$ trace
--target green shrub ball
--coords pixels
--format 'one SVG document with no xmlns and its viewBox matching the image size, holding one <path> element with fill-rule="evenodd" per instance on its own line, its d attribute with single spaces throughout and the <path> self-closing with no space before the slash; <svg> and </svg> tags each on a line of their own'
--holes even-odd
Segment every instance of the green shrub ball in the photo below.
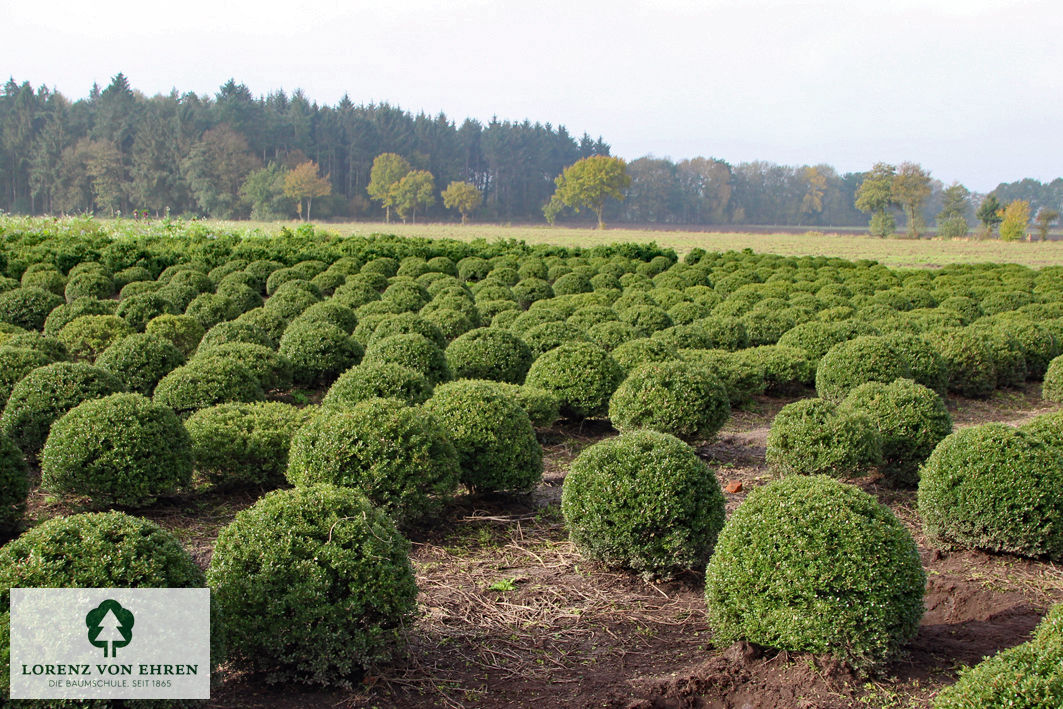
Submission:
<svg viewBox="0 0 1063 709">
<path fill-rule="evenodd" d="M 787 651 L 828 654 L 862 671 L 879 667 L 915 636 L 924 609 L 923 596 L 926 580 L 916 544 L 902 523 L 884 506 L 860 489 L 823 476 L 792 476 L 754 489 L 731 517 L 721 533 L 706 572 L 706 596 L 709 620 L 717 644 L 725 645 L 738 640 Z"/>
<path fill-rule="evenodd" d="M 456 379 L 485 379 L 518 384 L 522 383 L 533 360 L 532 351 L 525 342 L 508 331 L 498 328 L 480 328 L 463 334 L 450 343 L 445 352 L 451 371 Z"/>
<path fill-rule="evenodd" d="M 419 518 L 436 511 L 453 493 L 458 483 L 459 472 L 457 452 L 440 423 L 420 410 L 393 399 L 369 399 L 348 409 L 323 411 L 295 434 L 291 446 L 286 474 L 288 481 L 297 486 L 328 483 L 357 489 L 373 503 L 396 518 L 406 520 Z"/>
<path fill-rule="evenodd" d="M 29 471 L 22 453 L 8 437 L 0 434 L 0 538 L 8 538 L 17 530 L 22 521 L 29 490 Z"/>
<path fill-rule="evenodd" d="M 461 471 L 461 482 L 472 490 L 479 492 L 495 492 L 500 491 L 523 492 L 530 490 L 542 479 L 542 451 L 530 419 L 518 399 L 507 390 L 504 384 L 477 380 L 460 380 L 438 386 L 423 408 L 438 421 L 450 437 L 458 454 Z"/>
<path fill-rule="evenodd" d="M 34 287 L 20 287 L 0 293 L 0 322 L 8 323 L 29 330 L 40 330 L 43 326 L 47 317 L 52 310 L 64 304 L 64 299 L 60 296 L 45 289 Z"/>
<path fill-rule="evenodd" d="M 208 572 L 213 601 L 226 621 L 226 643 L 231 658 L 239 665 L 262 674 L 267 682 L 350 686 L 368 665 L 389 660 L 400 647 L 405 627 L 414 621 L 417 589 L 409 557 L 409 544 L 383 510 L 377 509 L 356 491 L 327 485 L 271 492 L 250 508 L 243 511 L 219 535 Z"/>
<path fill-rule="evenodd" d="M 1042 398 L 1046 401 L 1054 403 L 1063 403 L 1063 356 L 1059 356 L 1051 360 L 1045 373 L 1042 388 Z"/>
<path fill-rule="evenodd" d="M 123 384 L 126 390 L 150 396 L 158 383 L 164 376 L 185 362 L 185 357 L 171 342 L 158 336 L 146 333 L 136 333 L 123 338 L 111 345 L 96 358 L 95 365 L 110 372 Z"/>
<path fill-rule="evenodd" d="M 363 363 L 349 369 L 339 376 L 329 389 L 322 401 L 323 406 L 348 407 L 371 398 L 390 398 L 397 399 L 411 405 L 417 405 L 423 403 L 431 396 L 433 387 L 421 373 L 399 364 L 383 362 L 379 363 Z"/>
<path fill-rule="evenodd" d="M 569 342 L 542 354 L 532 365 L 525 381 L 528 385 L 554 393 L 559 398 L 562 415 L 571 418 L 583 418 L 603 415 L 607 412 L 609 400 L 624 378 L 624 371 L 616 361 L 602 348 L 594 344 L 582 342 Z"/>
<path fill-rule="evenodd" d="M 884 338 L 876 336 L 862 336 L 832 346 L 819 362 L 815 377 L 816 391 L 820 397 L 833 400 L 842 400 L 853 388 L 870 381 L 888 383 L 899 378 L 911 378 L 911 370 L 905 357 L 891 346 Z"/>
<path fill-rule="evenodd" d="M 10 437 L 27 454 L 36 454 L 44 444 L 53 423 L 65 413 L 84 401 L 123 391 L 122 384 L 116 377 L 106 370 L 83 363 L 57 362 L 31 371 L 15 385 L 0 420 L 0 432 Z"/>
<path fill-rule="evenodd" d="M 882 440 L 867 415 L 842 407 L 823 399 L 805 399 L 783 406 L 773 421 L 767 438 L 766 461 L 774 468 L 785 474 L 818 475 L 846 478 L 865 475 L 882 461 Z"/>
<path fill-rule="evenodd" d="M 688 362 L 673 361 L 641 365 L 630 372 L 611 397 L 609 405 L 609 418 L 618 430 L 647 429 L 670 434 L 687 441 L 707 440 L 712 438 L 731 416 L 727 388 L 711 369 Z"/>
<path fill-rule="evenodd" d="M 942 439 L 952 432 L 952 421 L 944 402 L 938 394 L 926 387 L 905 378 L 890 383 L 870 382 L 854 389 L 843 402 L 842 406 L 867 416 L 872 426 L 881 435 L 883 459 L 879 469 L 891 483 L 901 486 L 914 486 L 918 481 L 918 469 Z"/>
<path fill-rule="evenodd" d="M 313 408 L 301 408 L 280 402 L 255 402 L 222 404 L 197 411 L 188 418 L 185 425 L 191 439 L 192 451 L 196 470 L 213 484 L 224 487 L 241 486 L 272 488 L 284 483 L 290 445 L 294 435 L 311 417 Z"/>
<path fill-rule="evenodd" d="M 186 417 L 194 411 L 221 403 L 262 401 L 265 396 L 257 375 L 244 364 L 227 359 L 204 358 L 192 361 L 172 371 L 160 380 L 153 393 L 153 398 L 158 402 L 173 409 L 182 417 Z"/>
<path fill-rule="evenodd" d="M 15 385 L 27 374 L 33 370 L 51 363 L 50 358 L 43 353 L 32 349 L 10 347 L 6 346 L 0 346 L 0 411 L 1 413 Z"/>
<path fill-rule="evenodd" d="M 311 322 L 295 323 L 286 330 L 280 341 L 279 354 L 291 362 L 293 380 L 298 384 L 312 386 L 332 383 L 342 372 L 359 363 L 364 353 L 362 346 L 339 327 L 327 323 Z"/>
<path fill-rule="evenodd" d="M 608 566 L 624 568 L 652 577 L 668 577 L 687 569 L 701 569 L 708 559 L 724 522 L 724 498 L 714 473 L 687 444 L 670 435 L 653 431 L 627 432 L 588 447 L 573 462 L 565 479 L 562 494 L 562 512 L 572 540 L 584 555 Z"/>
<path fill-rule="evenodd" d="M 931 542 L 941 548 L 971 548 L 1030 557 L 1046 556 L 1056 562 L 1063 558 L 1063 497 L 1059 492 L 1063 487 L 1063 460 L 1056 449 L 1034 434 L 996 422 L 957 431 L 940 442 L 921 469 L 917 500 L 924 530 Z"/>
<path fill-rule="evenodd" d="M 412 333 L 392 335 L 374 342 L 367 348 L 363 362 L 367 364 L 395 363 L 422 373 L 432 385 L 451 379 L 452 375 L 443 350 L 422 335 Z"/>
<path fill-rule="evenodd" d="M 120 393 L 79 404 L 54 423 L 41 454 L 42 487 L 68 497 L 88 499 L 88 506 L 97 508 L 109 506 L 140 507 L 150 504 L 161 496 L 171 495 L 189 483 L 193 471 L 191 440 L 181 421 L 173 411 L 139 394 Z"/>
</svg>

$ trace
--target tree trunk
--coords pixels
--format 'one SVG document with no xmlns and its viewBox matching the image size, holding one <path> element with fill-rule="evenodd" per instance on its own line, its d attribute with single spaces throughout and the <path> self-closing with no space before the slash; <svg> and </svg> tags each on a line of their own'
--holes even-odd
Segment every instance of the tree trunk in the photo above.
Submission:
<svg viewBox="0 0 1063 709">
<path fill-rule="evenodd" d="M 390 225 L 390 205 L 386 205 L 386 223 Z"/>
<path fill-rule="evenodd" d="M 308 197 L 307 200 L 307 206 L 306 217 L 305 221 L 309 221 L 312 201 L 312 197 Z"/>
<path fill-rule="evenodd" d="M 597 228 L 600 230 L 605 230 L 605 225 L 603 219 L 604 204 L 596 207 L 595 210 L 597 217 L 598 223 Z"/>
<path fill-rule="evenodd" d="M 467 214 L 463 212 L 462 215 L 462 220 L 461 222 L 462 226 L 465 226 L 467 222 Z"/>
</svg>

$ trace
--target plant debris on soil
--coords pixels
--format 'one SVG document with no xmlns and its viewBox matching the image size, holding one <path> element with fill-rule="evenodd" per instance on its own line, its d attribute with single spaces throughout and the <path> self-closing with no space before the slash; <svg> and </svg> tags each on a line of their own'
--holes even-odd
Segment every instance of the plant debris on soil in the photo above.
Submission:
<svg viewBox="0 0 1063 709">
<path fill-rule="evenodd" d="M 419 589 L 419 618 L 406 630 L 407 650 L 399 661 L 371 669 L 350 689 L 265 684 L 259 677 L 226 667 L 209 705 L 221 709 L 241 707 L 612 707 L 626 709 L 697 707 L 744 708 L 927 707 L 941 688 L 954 682 L 959 669 L 1026 640 L 1050 605 L 1063 599 L 1063 568 L 1047 562 L 969 551 L 943 553 L 927 546 L 915 508 L 915 490 L 891 488 L 876 476 L 851 481 L 887 504 L 910 530 L 919 545 L 928 581 L 921 629 L 904 654 L 878 675 L 866 679 L 830 659 L 770 650 L 743 643 L 718 648 L 706 621 L 702 576 L 692 573 L 669 582 L 653 582 L 586 561 L 568 540 L 560 511 L 560 492 L 567 466 L 582 448 L 615 434 L 607 422 L 590 421 L 538 431 L 545 455 L 544 479 L 537 490 L 527 496 L 460 496 L 438 519 L 407 530 Z M 736 412 L 725 429 L 697 452 L 715 469 L 731 513 L 750 490 L 775 478 L 764 459 L 766 437 L 774 414 L 792 399 L 760 398 L 753 410 Z M 164 501 L 141 513 L 175 532 L 205 569 L 218 533 L 240 511 L 254 503 L 260 491 L 210 491 L 180 500 Z M 1016 424 L 1050 410 L 1032 384 L 1022 391 L 998 392 L 987 401 L 949 400 L 957 428 L 993 420 Z M 31 498 L 30 517 L 38 520 L 68 512 L 36 491 Z"/>
</svg>

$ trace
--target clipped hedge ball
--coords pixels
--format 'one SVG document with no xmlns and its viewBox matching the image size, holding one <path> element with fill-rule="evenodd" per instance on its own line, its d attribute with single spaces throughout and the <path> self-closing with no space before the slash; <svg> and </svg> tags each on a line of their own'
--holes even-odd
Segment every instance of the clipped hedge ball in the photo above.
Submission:
<svg viewBox="0 0 1063 709">
<path fill-rule="evenodd" d="M 298 384 L 312 386 L 332 383 L 342 372 L 359 363 L 364 353 L 362 346 L 341 328 L 327 323 L 309 321 L 301 323 L 293 323 L 285 332 L 280 341 L 279 353 L 291 363 L 292 378 Z"/>
<path fill-rule="evenodd" d="M 904 356 L 893 348 L 884 338 L 876 336 L 863 336 L 834 345 L 819 361 L 815 377 L 816 391 L 820 397 L 833 400 L 841 400 L 853 389 L 862 384 L 872 381 L 887 383 L 900 378 L 911 378 L 911 370 Z"/>
<path fill-rule="evenodd" d="M 432 385 L 451 379 L 452 375 L 443 350 L 420 334 L 399 334 L 389 336 L 375 342 L 367 348 L 363 362 L 367 364 L 396 363 L 419 372 L 425 376 Z"/>
<path fill-rule="evenodd" d="M 444 354 L 455 379 L 486 379 L 517 384 L 522 383 L 533 360 L 532 352 L 528 345 L 515 335 L 499 328 L 481 328 L 467 332 L 450 343 Z"/>
<path fill-rule="evenodd" d="M 1059 493 L 1063 480 L 1063 460 L 1056 449 L 1036 435 L 998 423 L 991 423 L 956 431 L 940 442 L 921 469 L 917 500 L 924 531 L 933 544 L 941 548 L 971 548 L 1030 557 L 1046 556 L 1055 561 L 1063 559 L 1063 498 Z"/>
<path fill-rule="evenodd" d="M 383 362 L 379 363 L 363 363 L 349 369 L 339 376 L 329 389 L 321 402 L 323 406 L 342 407 L 349 407 L 367 399 L 380 398 L 388 398 L 397 399 L 411 405 L 421 404 L 430 397 L 433 389 L 426 377 L 419 372 L 399 364 Z"/>
<path fill-rule="evenodd" d="M 227 359 L 238 362 L 248 368 L 257 378 L 264 391 L 287 389 L 293 385 L 292 364 L 286 357 L 267 347 L 257 344 L 242 342 L 228 342 L 197 352 L 190 362 L 212 359 Z"/>
<path fill-rule="evenodd" d="M 708 440 L 720 430 L 730 416 L 730 407 L 726 386 L 712 370 L 683 360 L 644 364 L 632 370 L 611 397 L 609 404 L 609 417 L 615 427 L 622 432 L 634 429 L 648 429 L 670 434 L 687 441 Z"/>
<path fill-rule="evenodd" d="M 706 595 L 709 623 L 720 646 L 739 640 L 782 650 L 830 655 L 863 671 L 883 665 L 915 636 L 924 610 L 923 597 L 926 580 L 917 546 L 907 530 L 888 508 L 857 488 L 823 476 L 791 476 L 754 489 L 732 515 L 720 535 L 706 572 Z"/>
<path fill-rule="evenodd" d="M 52 361 L 46 354 L 32 349 L 10 347 L 5 345 L 0 347 L 0 413 L 6 403 L 15 384 L 34 369 L 47 365 Z"/>
<path fill-rule="evenodd" d="M 97 357 L 95 362 L 96 366 L 111 372 L 122 384 L 126 390 L 150 396 L 158 383 L 164 376 L 185 362 L 185 357 L 171 342 L 158 336 L 147 333 L 136 333 L 125 337 L 112 344 Z"/>
<path fill-rule="evenodd" d="M 263 400 L 265 396 L 256 374 L 244 364 L 227 359 L 204 358 L 192 361 L 172 371 L 160 380 L 153 393 L 153 398 L 158 402 L 173 409 L 182 417 L 186 417 L 196 410 L 226 402 L 242 402 L 246 403 Z"/>
<path fill-rule="evenodd" d="M 124 319 L 136 331 L 144 331 L 148 322 L 161 315 L 168 314 L 177 314 L 184 307 L 179 307 L 162 293 L 144 293 L 121 299 L 114 314 Z"/>
<path fill-rule="evenodd" d="M 43 326 L 43 333 L 47 336 L 55 336 L 63 326 L 82 315 L 114 315 L 118 303 L 111 300 L 99 300 L 91 298 L 80 298 L 74 301 L 53 309 L 48 315 Z"/>
<path fill-rule="evenodd" d="M 984 334 L 968 329 L 931 334 L 931 341 L 945 362 L 948 375 L 948 383 L 947 387 L 949 392 L 972 398 L 987 398 L 997 385 L 996 360 L 990 342 Z"/>
<path fill-rule="evenodd" d="M 300 682 L 323 685 L 350 686 L 367 666 L 390 659 L 401 646 L 404 629 L 414 621 L 417 589 L 409 557 L 409 542 L 398 532 L 389 517 L 354 490 L 325 485 L 271 492 L 251 507 L 238 513 L 234 521 L 219 534 L 208 572 L 213 602 L 225 619 L 226 643 L 231 659 L 238 665 L 262 674 L 269 683 Z"/>
<path fill-rule="evenodd" d="M 475 380 L 460 380 L 437 386 L 432 396 L 424 405 L 424 410 L 436 419 L 449 436 L 457 452 L 461 471 L 461 482 L 472 490 L 479 492 L 511 491 L 522 492 L 530 490 L 542 479 L 542 451 L 530 419 L 517 398 L 496 382 Z"/>
<path fill-rule="evenodd" d="M 14 386 L 0 420 L 0 432 L 10 437 L 25 454 L 35 455 L 44 444 L 53 423 L 65 413 L 84 401 L 123 391 L 122 383 L 113 375 L 104 369 L 83 363 L 57 362 L 31 371 Z"/>
<path fill-rule="evenodd" d="M 562 512 L 572 540 L 584 555 L 608 566 L 626 568 L 648 576 L 667 577 L 686 569 L 700 569 L 708 560 L 724 522 L 724 498 L 714 473 L 689 446 L 670 435 L 653 431 L 634 431 L 597 443 L 587 448 L 574 460 L 564 481 L 562 496 Z"/>
<path fill-rule="evenodd" d="M 0 433 L 0 538 L 7 539 L 17 531 L 22 521 L 29 492 L 29 470 L 22 453 L 12 440 Z"/>
<path fill-rule="evenodd" d="M 1059 356 L 1051 360 L 1045 373 L 1042 388 L 1042 398 L 1046 401 L 1057 403 L 1063 403 L 1063 356 Z"/>
<path fill-rule="evenodd" d="M 34 287 L 20 287 L 0 293 L 0 322 L 6 323 L 29 330 L 41 330 L 48 315 L 56 308 L 64 304 L 64 299 L 60 296 L 45 289 Z"/>
<path fill-rule="evenodd" d="M 150 320 L 145 327 L 145 333 L 164 338 L 169 341 L 186 357 L 194 353 L 205 332 L 203 326 L 196 320 L 190 316 L 184 315 L 164 314 Z"/>
<path fill-rule="evenodd" d="M 214 484 L 221 486 L 254 486 L 268 488 L 276 487 L 284 483 L 291 441 L 296 431 L 310 419 L 313 408 L 300 408 L 280 402 L 255 402 L 222 404 L 197 411 L 186 420 L 185 426 L 191 438 L 192 452 L 196 470 Z"/>
<path fill-rule="evenodd" d="M 857 477 L 867 474 L 882 462 L 882 439 L 867 415 L 822 399 L 805 399 L 783 406 L 773 421 L 767 438 L 766 461 L 774 468 L 785 474 L 824 475 L 841 478 Z"/>
<path fill-rule="evenodd" d="M 871 381 L 852 390 L 841 406 L 865 415 L 881 437 L 883 458 L 878 470 L 895 485 L 914 486 L 918 481 L 918 469 L 942 439 L 952 432 L 952 421 L 944 402 L 938 394 L 926 387 L 907 379 L 899 379 L 887 384 Z"/>
<path fill-rule="evenodd" d="M 92 362 L 108 347 L 134 332 L 133 328 L 123 319 L 115 315 L 84 315 L 76 318 L 62 327 L 56 335 L 56 339 L 65 346 L 70 355 L 75 358 Z"/>
<path fill-rule="evenodd" d="M 274 344 L 268 334 L 263 328 L 246 321 L 226 321 L 218 324 L 207 330 L 200 340 L 195 352 L 202 352 L 216 346 L 230 342 L 246 342 L 272 348 Z"/>
<path fill-rule="evenodd" d="M 559 410 L 560 403 L 555 394 L 535 387 L 498 382 L 498 388 L 514 398 L 518 404 L 528 416 L 533 426 L 538 427 L 550 427 L 560 416 Z"/>
<path fill-rule="evenodd" d="M 562 415 L 571 418 L 583 418 L 603 415 L 607 412 L 609 399 L 624 378 L 624 371 L 610 355 L 599 346 L 583 342 L 570 342 L 559 346 L 541 355 L 532 365 L 525 381 L 527 385 L 548 391 L 556 395 L 560 402 Z"/>
<path fill-rule="evenodd" d="M 141 507 L 153 503 L 158 497 L 171 495 L 189 483 L 193 471 L 191 441 L 183 424 L 173 411 L 139 394 L 120 393 L 80 403 L 55 422 L 41 453 L 42 487 L 70 498 L 87 498 L 87 506 L 99 508 L 108 506 Z"/>
<path fill-rule="evenodd" d="M 357 489 L 376 505 L 399 520 L 416 519 L 437 511 L 456 489 L 459 474 L 458 457 L 454 447 L 440 423 L 420 410 L 393 399 L 369 399 L 348 409 L 323 411 L 295 434 L 292 442 L 286 474 L 288 481 L 297 486 L 328 483 Z"/>
</svg>

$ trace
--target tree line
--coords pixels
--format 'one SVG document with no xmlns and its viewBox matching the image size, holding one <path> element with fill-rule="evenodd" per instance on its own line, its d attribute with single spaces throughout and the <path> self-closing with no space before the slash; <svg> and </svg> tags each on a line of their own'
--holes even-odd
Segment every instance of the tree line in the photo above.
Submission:
<svg viewBox="0 0 1063 709">
<path fill-rule="evenodd" d="M 230 79 L 212 96 L 174 92 L 148 97 L 133 89 L 124 74 L 117 74 L 106 88 L 94 86 L 87 97 L 72 102 L 57 91 L 9 79 L 0 96 L 0 210 L 16 213 L 164 214 L 226 218 L 288 219 L 298 217 L 373 219 L 386 217 L 448 219 L 473 217 L 487 221 L 536 221 L 556 217 L 555 180 L 568 167 L 585 158 L 610 155 L 610 146 L 600 137 L 570 135 L 563 125 L 498 120 L 455 122 L 445 115 L 412 114 L 390 104 L 355 104 L 346 96 L 333 106 L 318 104 L 299 91 L 255 97 L 246 86 Z M 870 213 L 858 205 L 858 191 L 875 170 L 841 174 L 829 165 L 789 166 L 760 161 L 731 164 L 715 158 L 698 157 L 679 161 L 648 156 L 627 163 L 623 198 L 563 218 L 660 225 L 787 225 L 817 227 L 863 227 Z M 994 192 L 1003 206 L 1017 200 L 1027 201 L 1032 212 L 1063 209 L 1063 178 L 1046 184 L 1031 179 L 999 186 Z M 928 176 L 927 193 L 913 211 L 890 201 L 882 213 L 899 217 L 903 225 L 936 224 L 949 199 L 949 187 Z M 373 164 L 385 154 L 397 157 L 402 175 L 382 193 L 373 184 Z M 970 223 L 984 196 L 967 192 L 959 213 Z"/>
</svg>

